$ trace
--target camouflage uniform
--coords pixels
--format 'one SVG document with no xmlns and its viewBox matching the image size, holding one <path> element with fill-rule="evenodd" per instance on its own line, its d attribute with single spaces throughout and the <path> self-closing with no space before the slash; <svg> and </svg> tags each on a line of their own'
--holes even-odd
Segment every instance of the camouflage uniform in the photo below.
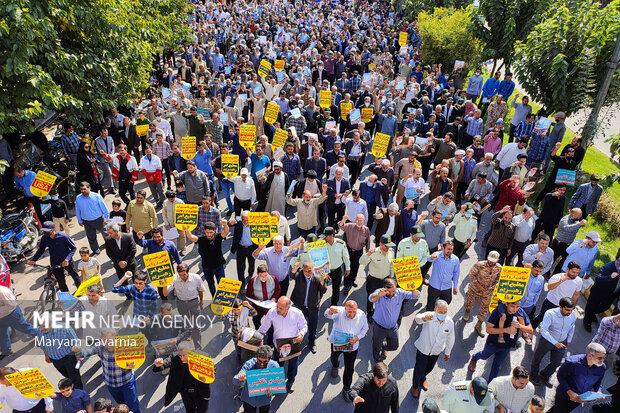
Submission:
<svg viewBox="0 0 620 413">
<path fill-rule="evenodd" d="M 482 322 L 485 320 L 488 313 L 488 309 L 493 293 L 495 286 L 499 279 L 502 267 L 498 262 L 493 266 L 489 266 L 486 260 L 477 263 L 472 267 L 469 274 L 470 280 L 466 294 L 465 303 L 465 310 L 469 312 L 476 301 L 480 301 L 480 308 L 477 316 L 479 321 Z M 478 290 L 478 285 L 484 287 L 483 291 Z"/>
</svg>

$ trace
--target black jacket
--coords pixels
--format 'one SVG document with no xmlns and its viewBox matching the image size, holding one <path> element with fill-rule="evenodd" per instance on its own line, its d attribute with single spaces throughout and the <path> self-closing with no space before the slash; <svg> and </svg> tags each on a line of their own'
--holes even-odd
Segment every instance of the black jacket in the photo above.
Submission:
<svg viewBox="0 0 620 413">
<path fill-rule="evenodd" d="M 332 209 L 336 202 L 335 194 L 338 193 L 344 194 L 346 191 L 351 189 L 349 181 L 343 177 L 341 183 L 339 192 L 336 191 L 336 180 L 334 179 L 327 181 L 327 189 L 326 193 L 327 195 L 326 204 L 328 209 Z M 345 198 L 341 198 L 342 201 Z"/>
<path fill-rule="evenodd" d="M 128 233 L 121 233 L 121 246 L 119 250 L 116 240 L 110 237 L 105 239 L 106 253 L 115 266 L 120 261 L 126 261 L 129 267 L 132 264 L 137 265 L 135 257 L 136 253 L 136 245 L 132 235 Z"/>
<path fill-rule="evenodd" d="M 307 280 L 301 267 L 296 273 L 289 275 L 291 279 L 295 280 L 295 285 L 291 294 L 291 299 L 297 308 L 301 309 L 305 307 L 304 305 L 307 288 Z M 319 278 L 313 275 L 310 279 L 311 284 L 308 293 L 308 310 L 318 310 L 322 296 L 327 290 L 326 286 L 321 284 Z"/>
<path fill-rule="evenodd" d="M 389 413 L 391 408 L 391 413 L 398 413 L 399 409 L 399 398 L 398 387 L 396 381 L 392 376 L 388 376 L 387 382 L 379 389 L 374 381 L 372 373 L 366 373 L 358 378 L 358 379 L 351 388 L 351 396 L 353 400 L 358 396 L 364 399 L 364 403 L 358 403 L 355 407 L 354 413 Z"/>
<path fill-rule="evenodd" d="M 231 250 L 230 250 L 232 254 L 236 253 L 240 245 L 240 241 L 243 234 L 243 229 L 244 227 L 242 221 L 238 221 L 234 226 L 233 241 L 232 240 Z"/>
<path fill-rule="evenodd" d="M 191 387 L 198 396 L 206 399 L 210 399 L 210 385 L 197 380 L 192 376 L 189 370 L 188 364 L 183 363 L 178 355 L 175 354 L 174 356 L 170 355 L 164 359 L 164 363 L 162 367 L 153 367 L 153 372 L 159 372 L 167 368 L 171 368 L 166 386 L 164 406 L 167 406 L 174 400 L 177 394 L 191 389 L 185 387 L 185 384 L 189 382 Z"/>
</svg>

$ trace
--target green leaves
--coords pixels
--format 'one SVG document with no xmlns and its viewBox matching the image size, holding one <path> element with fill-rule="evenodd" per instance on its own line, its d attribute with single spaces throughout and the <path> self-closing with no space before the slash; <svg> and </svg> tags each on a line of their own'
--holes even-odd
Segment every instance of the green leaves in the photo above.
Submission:
<svg viewBox="0 0 620 413">
<path fill-rule="evenodd" d="M 35 0 L 11 0 L 11 4 L 7 5 L 0 20 L 0 49 L 10 52 L 0 54 L 0 133 L 24 128 L 32 117 L 53 110 L 67 114 L 68 118 L 79 123 L 78 119 L 99 121 L 104 110 L 115 104 L 125 104 L 141 94 L 148 82 L 148 73 L 152 64 L 152 53 L 161 51 L 164 45 L 175 44 L 184 39 L 190 31 L 181 23 L 192 6 L 184 0 L 50 0 L 43 2 Z"/>
</svg>

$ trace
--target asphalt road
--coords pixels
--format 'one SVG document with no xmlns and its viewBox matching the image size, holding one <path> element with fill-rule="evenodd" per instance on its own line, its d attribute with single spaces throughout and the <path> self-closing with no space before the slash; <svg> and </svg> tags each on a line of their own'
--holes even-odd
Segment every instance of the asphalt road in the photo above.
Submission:
<svg viewBox="0 0 620 413">
<path fill-rule="evenodd" d="M 341 379 L 330 379 L 330 346 L 327 340 L 330 324 L 322 315 L 319 319 L 317 345 L 318 351 L 315 355 L 304 349 L 293 393 L 274 397 L 271 411 L 300 412 L 353 412 L 353 405 L 345 403 L 340 394 L 342 387 Z M 429 392 L 422 392 L 420 400 L 430 396 L 439 402 L 451 382 L 472 378 L 466 367 L 472 353 L 482 349 L 484 342 L 474 331 L 475 316 L 467 324 L 460 320 L 463 310 L 464 296 L 468 282 L 467 272 L 476 261 L 484 259 L 483 250 L 477 242 L 462 259 L 459 293 L 454 297 L 448 312 L 456 321 L 456 341 L 451 358 L 447 363 L 440 358 L 436 367 L 428 378 L 430 385 Z M 217 412 L 239 412 L 241 403 L 234 398 L 238 391 L 231 381 L 239 368 L 228 329 L 228 322 L 217 320 L 212 327 L 203 332 L 204 351 L 214 359 L 216 366 L 216 379 L 211 388 L 211 409 Z M 399 335 L 400 345 L 398 350 L 390 353 L 387 360 L 392 376 L 398 381 L 401 411 L 417 412 L 419 402 L 409 395 L 416 350 L 413 344 L 421 330 L 415 325 L 414 315 L 426 305 L 426 289 L 424 288 L 419 300 L 406 303 Z M 147 356 L 147 362 L 136 370 L 138 396 L 143 412 L 178 412 L 185 411 L 179 396 L 168 408 L 162 405 L 167 378 L 150 370 L 154 356 Z M 42 351 L 25 349 L 24 336 L 17 334 L 13 348 L 14 354 L 0 362 L 4 366 L 40 368 L 55 386 L 62 377 L 52 365 L 45 363 Z M 42 290 L 43 270 L 19 264 L 12 265 L 14 285 L 20 300 L 37 300 Z M 103 384 L 98 357 L 93 357 L 85 362 L 81 369 L 86 388 L 93 401 L 99 397 L 111 397 Z M 510 375 L 511 367 L 521 364 L 529 369 L 534 348 L 525 344 L 512 352 L 500 371 L 500 375 Z M 371 369 L 371 330 L 369 335 L 361 340 L 354 379 Z M 567 354 L 581 354 L 595 333 L 587 334 L 578 319 L 575 336 Z M 104 251 L 98 258 L 102 263 L 103 284 L 107 292 L 111 289 L 117 277 Z M 356 300 L 364 310 L 366 295 L 363 282 L 365 275 L 361 270 L 356 279 L 359 286 L 351 291 L 347 297 Z M 223 247 L 227 259 L 226 276 L 236 280 L 236 269 L 229 252 L 232 236 L 229 236 Z M 70 225 L 74 240 L 79 247 L 88 246 L 85 235 L 74 218 Z M 184 258 L 193 273 L 199 270 L 197 250 L 188 249 L 189 253 Z M 474 377 L 481 375 L 488 377 L 490 363 L 480 361 Z M 537 387 L 537 393 L 546 398 L 548 404 L 552 402 L 555 390 Z M 321 315 L 329 307 L 331 287 L 322 299 Z M 583 315 L 585 300 L 583 296 L 576 310 L 579 320 Z M 483 217 L 482 234 L 486 232 L 490 221 L 490 213 Z M 604 384 L 609 385 L 616 381 L 609 369 Z M 107 195 L 106 201 L 109 206 L 114 197 Z M 143 179 L 135 189 L 146 187 Z M 116 299 L 115 294 L 106 293 L 107 298 Z M 48 264 L 47 253 L 40 263 Z M 32 304 L 26 301 L 22 305 L 23 309 Z M 0 412 L 10 412 L 5 405 Z M 454 228 L 448 228 L 448 236 L 452 234 Z M 225 201 L 221 200 L 220 205 L 225 210 Z M 426 195 L 422 204 L 428 203 Z M 558 384 L 553 376 L 552 383 Z M 72 292 L 74 287 L 68 282 Z M 476 307 L 471 315 L 476 315 Z M 204 310 L 211 316 L 210 310 Z"/>
</svg>

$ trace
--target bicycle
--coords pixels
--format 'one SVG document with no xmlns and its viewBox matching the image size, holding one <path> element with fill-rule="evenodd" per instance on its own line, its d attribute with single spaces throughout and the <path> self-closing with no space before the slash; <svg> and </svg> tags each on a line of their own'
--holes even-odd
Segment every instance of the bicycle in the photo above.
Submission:
<svg viewBox="0 0 620 413">
<path fill-rule="evenodd" d="M 45 268 L 47 271 L 43 281 L 43 291 L 40 296 L 37 306 L 37 309 L 42 313 L 46 311 L 53 311 L 56 306 L 56 293 L 58 289 L 57 280 L 52 271 L 61 268 L 65 269 L 60 265 L 55 266 L 34 264 L 33 266 L 36 267 Z"/>
</svg>

